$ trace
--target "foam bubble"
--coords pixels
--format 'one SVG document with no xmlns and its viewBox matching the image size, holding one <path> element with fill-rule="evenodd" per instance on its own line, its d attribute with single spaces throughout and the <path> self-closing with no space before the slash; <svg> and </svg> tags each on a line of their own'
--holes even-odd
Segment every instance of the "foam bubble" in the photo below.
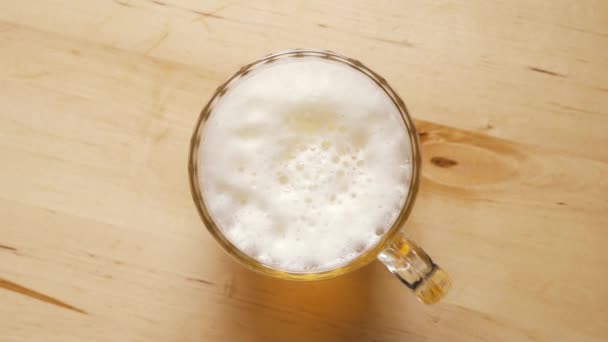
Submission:
<svg viewBox="0 0 608 342">
<path fill-rule="evenodd" d="M 260 66 L 246 76 L 218 102 L 204 129 L 204 138 L 201 142 L 198 170 L 205 200 L 212 215 L 228 239 L 240 249 L 260 262 L 275 268 L 295 272 L 316 272 L 333 269 L 349 262 L 373 246 L 392 225 L 407 195 L 411 169 L 409 140 L 399 113 L 390 100 L 369 78 L 340 63 L 309 57 L 294 60 Z"/>
</svg>

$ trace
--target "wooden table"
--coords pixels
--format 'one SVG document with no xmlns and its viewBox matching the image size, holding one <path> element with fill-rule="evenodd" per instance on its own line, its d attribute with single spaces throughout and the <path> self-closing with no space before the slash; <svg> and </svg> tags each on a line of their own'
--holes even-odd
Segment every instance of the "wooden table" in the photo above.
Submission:
<svg viewBox="0 0 608 342">
<path fill-rule="evenodd" d="M 606 341 L 608 337 L 608 1 L 356 1 L 47 0 L 16 1 L 0 0 L 0 341 Z M 441 304 L 424 306 L 377 262 L 341 278 L 315 283 L 284 282 L 249 272 L 229 258 L 203 227 L 192 203 L 186 172 L 189 138 L 197 115 L 216 87 L 240 66 L 264 54 L 292 47 L 327 48 L 359 59 L 383 75 L 403 97 L 419 126 L 424 163 L 421 193 L 407 229 L 453 277 L 453 289 Z"/>
</svg>

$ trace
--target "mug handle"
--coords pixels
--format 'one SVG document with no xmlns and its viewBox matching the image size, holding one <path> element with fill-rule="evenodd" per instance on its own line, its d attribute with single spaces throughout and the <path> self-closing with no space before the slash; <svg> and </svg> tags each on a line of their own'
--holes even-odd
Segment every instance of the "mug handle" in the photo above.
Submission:
<svg viewBox="0 0 608 342">
<path fill-rule="evenodd" d="M 419 300 L 426 304 L 432 304 L 438 302 L 447 292 L 451 285 L 450 279 L 446 272 L 434 263 L 425 251 L 405 236 L 404 232 L 400 232 L 378 256 L 378 259 L 399 279 L 409 288 L 414 291 L 414 293 Z"/>
</svg>

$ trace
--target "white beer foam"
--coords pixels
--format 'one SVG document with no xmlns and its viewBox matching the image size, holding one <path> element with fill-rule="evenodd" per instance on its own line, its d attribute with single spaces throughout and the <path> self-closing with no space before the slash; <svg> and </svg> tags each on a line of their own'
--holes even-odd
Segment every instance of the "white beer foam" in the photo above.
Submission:
<svg viewBox="0 0 608 342">
<path fill-rule="evenodd" d="M 340 267 L 375 245 L 383 234 L 392 226 L 406 198 L 411 174 L 411 149 L 406 129 L 398 111 L 389 98 L 370 78 L 343 64 L 314 57 L 305 57 L 265 65 L 256 69 L 226 93 L 217 105 L 206 124 L 199 152 L 199 177 L 205 201 L 216 223 L 233 244 L 259 262 L 280 270 L 295 272 L 319 272 Z"/>
</svg>

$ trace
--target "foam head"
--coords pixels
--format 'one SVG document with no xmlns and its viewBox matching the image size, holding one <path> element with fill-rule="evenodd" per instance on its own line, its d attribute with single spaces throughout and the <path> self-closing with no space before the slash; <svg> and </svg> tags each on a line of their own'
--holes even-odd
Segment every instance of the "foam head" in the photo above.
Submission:
<svg viewBox="0 0 608 342">
<path fill-rule="evenodd" d="M 322 272 L 342 266 L 374 246 L 395 221 L 408 194 L 411 172 L 411 149 L 408 134 L 399 111 L 385 92 L 368 76 L 345 64 L 316 57 L 289 59 L 260 66 L 241 79 L 222 96 L 205 124 L 199 151 L 198 177 L 206 206 L 223 234 L 239 249 L 261 263 L 280 270 L 294 272 Z"/>
</svg>

